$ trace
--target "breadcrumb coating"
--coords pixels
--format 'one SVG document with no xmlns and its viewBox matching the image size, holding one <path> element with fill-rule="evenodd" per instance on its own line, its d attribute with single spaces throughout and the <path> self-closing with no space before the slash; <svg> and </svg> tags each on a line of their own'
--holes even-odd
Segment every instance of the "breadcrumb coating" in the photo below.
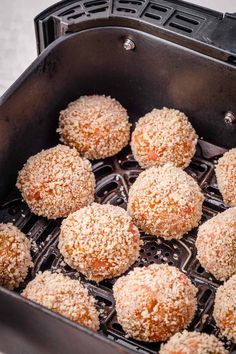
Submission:
<svg viewBox="0 0 236 354">
<path fill-rule="evenodd" d="M 30 242 L 24 234 L 16 227 L 10 223 L 5 224 L 0 222 L 0 285 L 1 285 L 11 290 L 18 287 L 22 281 L 26 278 L 29 268 L 33 266 L 30 251 Z"/>
<path fill-rule="evenodd" d="M 196 296 L 197 290 L 185 274 L 182 273 L 175 267 L 163 264 L 162 265 L 152 264 L 147 267 L 137 268 L 118 279 L 113 287 L 118 321 L 122 326 L 127 335 L 138 340 L 150 342 L 156 342 L 166 340 L 175 333 L 185 328 L 191 321 L 196 310 L 197 304 Z"/>
<path fill-rule="evenodd" d="M 160 351 L 160 354 L 227 354 L 228 352 L 224 347 L 223 343 L 213 335 L 209 335 L 205 333 L 193 332 L 189 332 L 185 330 L 181 333 L 177 333 L 172 337 L 170 339 L 166 344 L 162 344 Z"/>
<path fill-rule="evenodd" d="M 198 225 L 201 218 L 202 212 L 203 195 L 198 185 L 192 177 L 185 172 L 171 164 L 167 164 L 160 167 L 152 167 L 142 172 L 131 187 L 129 192 L 128 211 L 137 225 L 146 232 L 152 235 L 160 236 L 166 239 L 180 239 L 186 233 Z"/>
<path fill-rule="evenodd" d="M 61 137 L 61 141 L 76 148 L 80 154 L 90 159 L 99 159 L 114 155 L 120 151 L 123 147 L 127 145 L 130 137 L 130 126 L 126 109 L 122 107 L 118 101 L 110 97 L 95 95 L 90 96 L 82 96 L 75 101 L 70 103 L 66 109 L 60 112 L 59 127 L 57 131 Z"/>
<path fill-rule="evenodd" d="M 230 206 L 236 206 L 236 148 L 233 148 L 224 154 L 219 160 L 215 170 L 219 189 L 223 197 L 225 203 L 229 205 Z"/>
<path fill-rule="evenodd" d="M 221 286 L 217 290 L 215 299 L 213 315 L 217 325 L 223 335 L 236 344 L 236 273 L 227 281 Z"/>
<path fill-rule="evenodd" d="M 132 220 L 125 210 L 117 206 L 93 203 L 92 205 L 79 210 L 71 214 L 63 221 L 59 238 L 59 249 L 64 258 L 65 262 L 75 269 L 83 274 L 89 279 L 98 282 L 104 279 L 109 279 L 117 276 L 125 272 L 137 259 L 139 255 L 139 250 L 142 243 L 140 239 L 138 228 L 132 222 Z"/>
<path fill-rule="evenodd" d="M 152 166 L 161 166 L 167 163 L 173 163 L 176 167 L 184 168 L 188 166 L 195 153 L 198 136 L 192 126 L 185 114 L 177 110 L 164 107 L 163 109 L 154 109 L 149 113 L 147 113 L 144 117 L 140 118 L 132 135 L 131 142 L 132 151 L 135 158 L 143 168 L 148 168 Z"/>
<path fill-rule="evenodd" d="M 216 215 L 216 216 L 207 221 L 199 227 L 196 245 L 198 252 L 197 257 L 206 271 L 211 273 L 219 280 L 226 280 L 232 275 L 236 273 L 236 207 L 234 207 Z"/>
<path fill-rule="evenodd" d="M 29 158 L 19 173 L 16 185 L 21 192 L 24 199 L 33 213 L 51 219 L 55 219 L 59 217 L 66 217 L 70 213 L 83 207 L 93 202 L 94 198 L 95 184 L 95 178 L 92 169 L 91 163 L 86 159 L 81 157 L 75 148 L 71 148 L 61 145 L 57 146 L 43 151 Z"/>
<path fill-rule="evenodd" d="M 73 280 L 62 274 L 51 273 L 50 271 L 45 271 L 45 272 L 37 274 L 35 278 L 30 282 L 22 293 L 23 296 L 37 303 L 70 319 L 95 331 L 99 330 L 99 317 L 98 312 L 95 307 L 95 299 L 88 294 L 88 290 L 81 284 L 79 280 Z"/>
</svg>

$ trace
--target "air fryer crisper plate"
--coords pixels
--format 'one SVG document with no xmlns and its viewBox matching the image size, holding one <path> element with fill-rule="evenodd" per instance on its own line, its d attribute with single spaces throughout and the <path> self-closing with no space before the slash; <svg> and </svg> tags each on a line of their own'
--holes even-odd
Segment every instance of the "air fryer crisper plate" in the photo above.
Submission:
<svg viewBox="0 0 236 354">
<path fill-rule="evenodd" d="M 181 240 L 166 241 L 161 238 L 152 237 L 141 232 L 141 236 L 144 242 L 140 252 L 140 256 L 134 266 L 143 266 L 154 263 L 166 263 L 177 267 L 189 276 L 192 281 L 198 288 L 198 310 L 189 329 L 220 335 L 212 317 L 214 298 L 216 289 L 221 283 L 203 269 L 196 258 L 195 238 L 198 230 L 194 229 Z M 27 278 L 25 283 L 17 290 L 20 292 L 37 272 L 49 269 L 53 271 L 60 272 L 74 278 L 81 277 L 78 273 L 65 264 L 57 248 L 61 220 L 52 221 L 33 215 L 15 188 L 2 204 L 0 208 L 0 222 L 12 222 L 24 232 L 32 242 L 32 254 L 34 262 L 34 266 Z M 126 147 L 116 156 L 94 162 L 93 167 L 97 183 L 95 201 L 101 203 L 108 203 L 126 208 L 129 188 L 142 170 L 131 154 L 130 148 Z M 186 170 L 199 184 L 205 196 L 203 209 L 202 223 L 219 212 L 225 211 L 226 207 L 218 190 L 215 179 L 214 166 L 218 158 L 225 150 L 199 139 L 196 155 L 190 165 Z M 101 334 L 113 340 L 141 353 L 156 353 L 161 345 L 157 343 L 149 343 L 139 342 L 126 337 L 121 327 L 117 322 L 112 293 L 112 286 L 116 280 L 107 280 L 97 284 L 87 280 L 81 275 L 82 282 L 97 299 L 97 306 L 101 313 Z M 227 348 L 231 351 L 235 348 L 231 343 L 225 341 Z"/>
</svg>

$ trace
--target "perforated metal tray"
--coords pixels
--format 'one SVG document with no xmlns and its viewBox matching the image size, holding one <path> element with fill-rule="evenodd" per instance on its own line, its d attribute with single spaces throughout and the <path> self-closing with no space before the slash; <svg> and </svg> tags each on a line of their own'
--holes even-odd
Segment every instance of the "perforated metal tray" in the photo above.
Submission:
<svg viewBox="0 0 236 354">
<path fill-rule="evenodd" d="M 126 338 L 122 328 L 117 322 L 112 289 L 115 279 L 103 281 L 99 284 L 89 281 L 65 264 L 57 248 L 61 220 L 52 221 L 33 215 L 15 188 L 0 206 L 0 222 L 12 222 L 24 232 L 32 242 L 32 254 L 34 266 L 26 280 L 17 291 L 19 294 L 29 281 L 34 278 L 36 272 L 50 269 L 54 271 L 61 271 L 72 278 L 81 277 L 82 282 L 87 286 L 90 292 L 97 300 L 97 306 L 101 313 L 101 326 L 100 333 L 127 347 L 142 353 L 156 353 L 160 348 L 160 343 L 145 343 Z M 212 333 L 219 336 L 219 332 L 212 317 L 212 313 L 215 293 L 217 288 L 221 283 L 203 269 L 196 258 L 195 242 L 197 229 L 193 229 L 190 233 L 180 240 L 167 241 L 141 233 L 144 244 L 141 249 L 139 258 L 133 266 L 142 266 L 154 263 L 167 263 L 175 266 L 188 275 L 193 282 L 198 288 L 198 310 L 189 328 L 191 330 L 203 331 L 207 333 Z M 126 208 L 129 188 L 142 170 L 132 156 L 130 148 L 126 147 L 117 156 L 94 162 L 93 167 L 97 183 L 95 201 L 99 203 L 109 203 Z M 203 207 L 203 214 L 201 223 L 227 208 L 223 201 L 216 184 L 214 169 L 217 158 L 223 154 L 226 150 L 199 139 L 196 153 L 190 165 L 186 170 L 199 184 L 205 196 Z M 231 351 L 236 348 L 232 343 L 225 341 L 226 347 Z"/>
</svg>

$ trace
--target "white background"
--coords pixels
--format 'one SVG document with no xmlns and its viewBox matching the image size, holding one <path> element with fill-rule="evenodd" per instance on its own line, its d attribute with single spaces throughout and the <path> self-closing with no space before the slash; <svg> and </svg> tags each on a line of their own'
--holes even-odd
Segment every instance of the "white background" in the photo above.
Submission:
<svg viewBox="0 0 236 354">
<path fill-rule="evenodd" d="M 33 60 L 36 56 L 36 47 L 34 33 L 33 19 L 38 13 L 54 3 L 55 3 L 55 0 L 0 0 L 0 96 L 17 78 Z M 236 0 L 190 0 L 188 1 L 223 12 L 236 12 Z"/>
</svg>

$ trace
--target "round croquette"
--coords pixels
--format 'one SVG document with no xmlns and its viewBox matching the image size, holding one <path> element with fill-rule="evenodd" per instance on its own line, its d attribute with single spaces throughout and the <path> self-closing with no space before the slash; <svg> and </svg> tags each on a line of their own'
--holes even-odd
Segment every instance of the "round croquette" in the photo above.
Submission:
<svg viewBox="0 0 236 354">
<path fill-rule="evenodd" d="M 118 279 L 113 287 L 118 321 L 128 336 L 141 341 L 154 342 L 164 341 L 177 332 L 185 328 L 191 322 L 197 307 L 197 303 L 196 296 L 197 290 L 185 274 L 181 272 L 175 267 L 163 264 L 162 265 L 152 264 L 147 267 L 139 268 L 135 268 L 126 275 Z"/>
<path fill-rule="evenodd" d="M 95 299 L 88 294 L 88 290 L 81 284 L 79 280 L 73 280 L 68 277 L 61 274 L 52 273 L 48 271 L 36 275 L 35 279 L 30 282 L 22 293 L 23 296 L 37 303 L 70 319 L 95 331 L 99 330 L 99 319 L 98 312 L 95 307 Z"/>
<path fill-rule="evenodd" d="M 215 170 L 219 189 L 223 197 L 225 203 L 229 205 L 230 206 L 236 206 L 236 148 L 234 148 L 225 153 L 219 160 Z"/>
<path fill-rule="evenodd" d="M 217 289 L 214 306 L 213 316 L 218 327 L 223 335 L 236 344 L 236 274 L 235 274 L 221 286 Z"/>
<path fill-rule="evenodd" d="M 202 214 L 202 204 L 204 198 L 198 185 L 194 179 L 181 169 L 169 164 L 159 167 L 152 167 L 142 172 L 131 187 L 129 192 L 128 211 L 132 217 L 134 222 L 144 231 L 149 234 L 162 237 L 166 239 L 180 239 L 186 233 L 198 225 Z"/>
<path fill-rule="evenodd" d="M 95 183 L 95 179 L 90 162 L 86 159 L 81 157 L 75 148 L 69 148 L 68 146 L 58 145 L 57 146 L 43 151 L 29 158 L 19 173 L 16 185 L 21 192 L 24 199 L 33 213 L 52 219 L 60 217 L 66 217 L 70 213 L 93 202 L 94 198 Z"/>
<path fill-rule="evenodd" d="M 188 166 L 195 153 L 198 136 L 184 113 L 174 109 L 162 108 L 164 109 L 154 109 L 143 117 L 139 119 L 135 129 L 132 135 L 131 146 L 134 157 L 143 168 L 148 168 L 154 166 L 161 166 L 167 163 L 173 163 L 176 167 L 184 168 Z"/>
<path fill-rule="evenodd" d="M 177 333 L 172 337 L 170 339 L 167 343 L 162 345 L 160 350 L 160 354 L 218 354 L 227 354 L 228 352 L 224 347 L 223 343 L 213 335 L 210 335 L 205 333 L 193 332 L 189 332 L 185 330 L 181 333 Z"/>
<path fill-rule="evenodd" d="M 205 269 L 206 271 L 211 273 L 219 280 L 226 280 L 232 275 L 236 273 L 236 207 L 234 207 L 216 215 L 216 216 L 207 221 L 199 227 L 196 243 L 198 253 L 197 256 L 201 264 Z"/>
<path fill-rule="evenodd" d="M 0 223 L 0 285 L 12 290 L 12 289 L 17 288 L 20 284 L 26 277 L 28 273 L 29 268 L 33 266 L 31 258 L 30 249 L 30 242 L 24 234 L 16 227 L 13 224 L 9 223 L 6 224 Z"/>
<path fill-rule="evenodd" d="M 61 111 L 59 121 L 59 127 L 58 131 L 62 142 L 76 148 L 82 156 L 84 156 L 89 159 L 99 159 L 114 155 L 120 151 L 123 147 L 127 145 L 130 137 L 130 126 L 126 109 L 116 100 L 110 97 L 95 95 L 90 96 L 82 96 L 74 102 L 71 102 L 65 110 Z"/>
<path fill-rule="evenodd" d="M 104 279 L 109 279 L 118 276 L 126 271 L 138 258 L 141 241 L 138 229 L 132 222 L 132 220 L 125 210 L 117 206 L 93 203 L 92 205 L 79 210 L 71 214 L 62 222 L 61 231 L 59 238 L 59 249 L 64 258 L 65 262 L 73 268 L 85 275 L 89 279 L 98 282 Z"/>
</svg>

